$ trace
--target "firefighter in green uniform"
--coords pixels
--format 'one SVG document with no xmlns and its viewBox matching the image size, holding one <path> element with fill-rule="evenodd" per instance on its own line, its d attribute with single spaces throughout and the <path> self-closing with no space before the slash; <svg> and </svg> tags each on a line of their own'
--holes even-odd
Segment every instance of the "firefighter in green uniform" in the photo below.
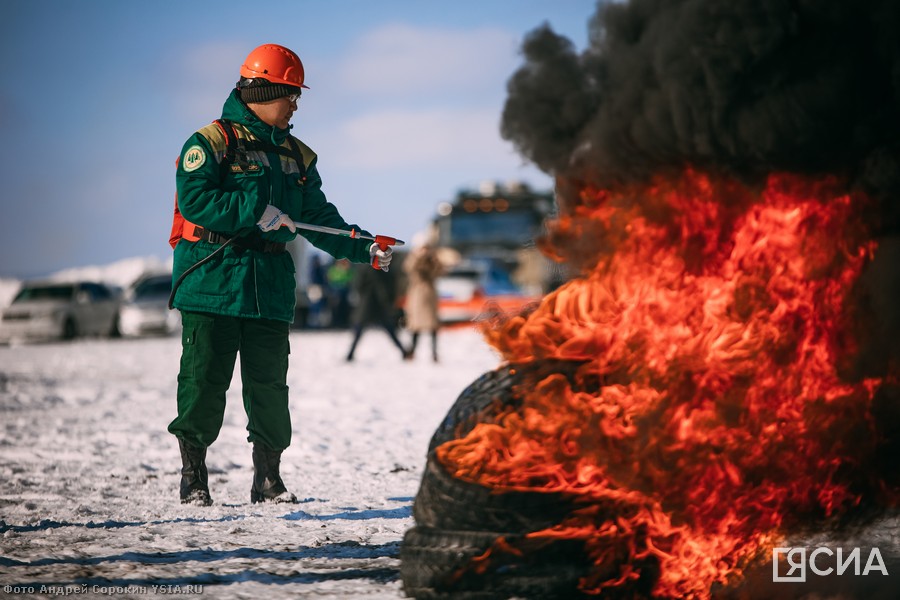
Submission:
<svg viewBox="0 0 900 600">
<path fill-rule="evenodd" d="M 360 228 L 346 223 L 334 206 L 325 199 L 313 151 L 289 134 L 290 122 L 304 86 L 304 67 L 296 54 L 283 46 L 268 44 L 254 49 L 241 67 L 239 81 L 224 104 L 222 118 L 195 133 L 184 143 L 177 170 L 177 204 L 173 235 L 175 248 L 173 278 L 177 279 L 232 238 L 227 247 L 183 278 L 172 300 L 183 316 L 182 352 L 177 393 L 177 416 L 167 428 L 178 439 L 183 464 L 180 494 L 182 503 L 212 505 L 205 462 L 207 448 L 216 440 L 223 421 L 226 391 L 230 384 L 237 354 L 241 357 L 241 380 L 254 468 L 250 502 L 296 502 L 295 496 L 287 491 L 279 472 L 281 454 L 291 441 L 287 378 L 290 327 L 295 310 L 295 266 L 284 244 L 298 235 L 293 220 L 347 230 Z M 386 272 L 391 260 L 391 250 L 363 240 L 304 231 L 303 235 L 317 247 L 340 259 L 376 264 Z"/>
</svg>

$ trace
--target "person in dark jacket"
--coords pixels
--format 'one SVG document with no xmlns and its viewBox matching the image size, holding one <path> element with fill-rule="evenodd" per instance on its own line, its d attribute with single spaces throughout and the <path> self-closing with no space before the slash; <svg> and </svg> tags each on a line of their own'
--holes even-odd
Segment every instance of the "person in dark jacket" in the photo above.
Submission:
<svg viewBox="0 0 900 600">
<path fill-rule="evenodd" d="M 181 502 L 207 506 L 212 504 L 205 461 L 207 448 L 216 440 L 223 422 L 225 399 L 238 353 L 241 357 L 241 375 L 254 470 L 250 502 L 294 502 L 297 498 L 287 490 L 280 475 L 281 454 L 291 441 L 287 378 L 289 347 L 288 336 L 296 299 L 295 266 L 284 245 L 297 236 L 294 220 L 345 230 L 361 228 L 347 223 L 323 194 L 314 151 L 289 134 L 290 122 L 304 88 L 304 68 L 297 54 L 285 47 L 268 43 L 251 51 L 240 70 L 240 79 L 224 103 L 222 119 L 197 131 L 184 143 L 177 168 L 177 218 L 183 218 L 183 233 L 175 245 L 173 279 L 187 272 L 172 302 L 182 313 L 183 330 L 181 362 L 177 390 L 177 416 L 167 429 L 177 437 L 182 459 Z M 302 234 L 317 247 L 338 258 L 389 268 L 391 253 L 370 242 L 303 230 Z M 227 241 L 228 245 L 207 262 L 202 262 Z"/>
<path fill-rule="evenodd" d="M 353 338 L 345 361 L 352 362 L 358 344 L 366 328 L 373 325 L 383 328 L 400 352 L 403 359 L 408 359 L 410 355 L 397 336 L 397 317 L 399 313 L 397 283 L 393 272 L 384 273 L 374 269 L 355 267 L 352 284 L 354 294 L 358 299 L 353 311 L 352 319 L 353 325 Z"/>
</svg>

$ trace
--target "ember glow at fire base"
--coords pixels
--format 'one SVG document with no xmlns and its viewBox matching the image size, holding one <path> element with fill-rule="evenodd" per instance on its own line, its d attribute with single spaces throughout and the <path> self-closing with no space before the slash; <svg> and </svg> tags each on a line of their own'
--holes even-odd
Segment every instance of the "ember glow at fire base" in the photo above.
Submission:
<svg viewBox="0 0 900 600">
<path fill-rule="evenodd" d="M 838 178 L 811 179 L 790 175 L 772 175 L 761 190 L 687 170 L 682 177 L 617 191 L 581 187 L 577 209 L 553 224 L 550 237 L 556 247 L 576 247 L 587 240 L 598 260 L 588 273 L 547 296 L 532 312 L 484 327 L 487 338 L 512 365 L 550 359 L 579 363 L 574 385 L 563 375 L 551 375 L 523 394 L 523 404 L 437 449 L 439 460 L 456 477 L 500 491 L 559 491 L 574 497 L 576 509 L 559 525 L 529 534 L 518 544 L 531 547 L 560 538 L 581 539 L 594 567 L 580 585 L 588 593 L 628 585 L 640 579 L 642 569 L 659 570 L 652 594 L 662 597 L 707 597 L 713 584 L 734 584 L 748 564 L 771 553 L 798 525 L 837 519 L 866 505 L 895 503 L 896 497 L 873 468 L 882 436 L 871 410 L 884 379 L 853 376 L 864 307 L 858 304 L 857 282 L 877 247 L 857 215 L 864 214 L 868 198 L 848 191 Z M 500 539 L 478 563 L 489 563 L 492 555 L 527 551 Z"/>
</svg>

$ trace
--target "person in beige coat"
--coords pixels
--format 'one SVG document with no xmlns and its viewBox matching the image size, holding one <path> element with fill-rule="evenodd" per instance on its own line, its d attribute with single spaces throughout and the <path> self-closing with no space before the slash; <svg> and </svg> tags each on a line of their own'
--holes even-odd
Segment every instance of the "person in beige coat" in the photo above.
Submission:
<svg viewBox="0 0 900 600">
<path fill-rule="evenodd" d="M 420 333 L 431 332 L 432 360 L 438 363 L 437 337 L 440 324 L 438 317 L 438 298 L 435 281 L 445 271 L 433 243 L 429 240 L 416 247 L 404 261 L 403 267 L 408 277 L 408 284 L 405 305 L 406 327 L 412 334 L 411 342 L 408 352 L 408 358 L 413 358 Z"/>
</svg>

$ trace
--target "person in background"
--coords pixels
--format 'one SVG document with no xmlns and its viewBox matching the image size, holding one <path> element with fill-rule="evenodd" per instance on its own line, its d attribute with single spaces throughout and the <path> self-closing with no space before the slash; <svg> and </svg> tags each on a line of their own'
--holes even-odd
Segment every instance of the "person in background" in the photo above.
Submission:
<svg viewBox="0 0 900 600">
<path fill-rule="evenodd" d="M 293 220 L 346 230 L 360 228 L 346 222 L 324 195 L 315 152 L 290 134 L 290 124 L 305 86 L 305 70 L 297 54 L 283 46 L 268 43 L 252 50 L 240 68 L 240 78 L 223 105 L 222 118 L 191 135 L 182 148 L 176 173 L 177 197 L 173 235 L 180 218 L 184 226 L 175 244 L 173 278 L 181 284 L 172 302 L 181 311 L 183 326 L 182 351 L 177 390 L 177 415 L 167 428 L 178 440 L 182 460 L 180 502 L 205 506 L 212 505 L 206 463 L 207 448 L 216 440 L 223 422 L 226 392 L 231 381 L 236 358 L 240 354 L 242 390 L 254 471 L 250 493 L 250 502 L 296 502 L 296 497 L 287 490 L 280 474 L 281 455 L 291 442 L 288 384 L 289 330 L 296 300 L 295 265 L 284 245 L 298 235 Z M 315 246 L 336 257 L 370 265 L 376 260 L 382 270 L 388 270 L 392 254 L 364 240 L 303 231 L 303 235 Z"/>
<path fill-rule="evenodd" d="M 328 300 L 330 292 L 326 275 L 326 269 L 319 255 L 315 253 L 310 259 L 310 270 L 309 268 L 310 279 L 307 294 L 309 298 L 309 313 L 307 324 L 313 328 L 317 328 L 322 327 L 330 321 L 328 306 Z"/>
<path fill-rule="evenodd" d="M 350 326 L 350 319 L 352 307 L 350 299 L 353 270 L 349 260 L 335 260 L 328 268 L 326 272 L 326 279 L 329 291 L 328 300 L 331 316 L 330 327 L 345 329 Z"/>
<path fill-rule="evenodd" d="M 411 343 L 408 353 L 408 358 L 413 359 L 420 333 L 430 333 L 432 361 L 438 362 L 438 347 L 437 342 L 439 326 L 438 309 L 438 296 L 436 288 L 436 280 L 445 272 L 435 247 L 432 236 L 424 236 L 414 247 L 403 263 L 403 269 L 408 277 L 407 291 L 405 302 L 406 327 L 412 334 Z"/>
<path fill-rule="evenodd" d="M 356 267 L 354 271 L 353 284 L 353 293 L 358 299 L 353 312 L 353 336 L 350 348 L 346 357 L 347 362 L 353 362 L 357 346 L 366 328 L 373 325 L 383 328 L 400 352 L 403 359 L 407 359 L 409 354 L 399 339 L 397 333 L 398 316 L 399 312 L 397 283 L 393 272 L 383 273 L 370 268 L 366 269 Z"/>
</svg>

